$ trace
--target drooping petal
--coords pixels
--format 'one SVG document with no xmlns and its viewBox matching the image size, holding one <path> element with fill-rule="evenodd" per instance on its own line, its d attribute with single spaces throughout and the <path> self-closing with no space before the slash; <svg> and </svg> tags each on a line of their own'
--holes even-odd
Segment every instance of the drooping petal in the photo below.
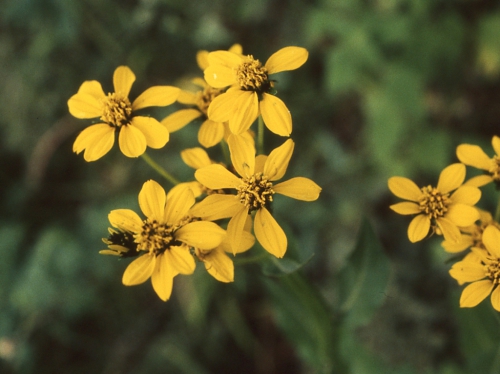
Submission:
<svg viewBox="0 0 500 374">
<path fill-rule="evenodd" d="M 458 146 L 456 150 L 457 158 L 463 163 L 470 166 L 481 169 L 485 170 L 489 170 L 491 160 L 486 154 L 480 147 L 476 145 L 467 144 L 463 144 Z"/>
<path fill-rule="evenodd" d="M 437 186 L 437 188 L 443 195 L 459 187 L 463 182 L 465 178 L 466 173 L 466 169 L 464 164 L 458 163 L 448 165 L 445 169 L 444 168 L 440 174 Z"/>
<path fill-rule="evenodd" d="M 84 159 L 88 162 L 95 161 L 107 154 L 114 144 L 115 134 L 115 128 L 105 124 L 96 124 L 84 129 L 77 137 L 73 145 L 73 151 L 78 154 L 85 150 L 84 155 Z"/>
<path fill-rule="evenodd" d="M 180 90 L 178 87 L 170 86 L 154 86 L 149 88 L 136 98 L 132 104 L 132 109 L 135 111 L 147 107 L 156 106 L 160 106 L 160 107 L 169 105 L 175 102 L 179 96 Z"/>
<path fill-rule="evenodd" d="M 169 258 L 163 254 L 162 254 L 157 257 L 157 263 L 155 269 L 151 275 L 151 279 L 153 288 L 162 301 L 166 301 L 170 298 L 173 286 L 173 278 L 178 274 L 173 268 L 169 261 L 168 262 Z"/>
<path fill-rule="evenodd" d="M 409 240 L 413 243 L 417 242 L 425 238 L 429 232 L 430 226 L 430 220 L 428 216 L 423 214 L 420 214 L 412 219 L 408 228 L 408 234 Z"/>
<path fill-rule="evenodd" d="M 221 165 L 217 164 L 213 164 L 196 170 L 195 174 L 195 178 L 202 184 L 208 188 L 214 190 L 229 188 L 238 188 L 242 184 L 242 180 Z"/>
<path fill-rule="evenodd" d="M 206 197 L 199 203 L 194 206 L 190 211 L 193 216 L 202 218 L 211 221 L 234 216 L 243 206 L 236 195 L 217 194 L 213 194 Z"/>
<path fill-rule="evenodd" d="M 175 232 L 176 239 L 182 241 L 190 246 L 202 249 L 212 249 L 218 246 L 221 242 L 226 234 L 226 231 L 221 228 L 216 224 L 212 222 L 202 221 L 195 221 L 187 224 Z"/>
<path fill-rule="evenodd" d="M 232 134 L 228 138 L 227 142 L 230 150 L 231 159 L 233 166 L 238 173 L 242 177 L 249 177 L 255 173 L 255 155 L 256 151 L 253 143 L 250 142 L 245 138 L 241 136 Z"/>
<path fill-rule="evenodd" d="M 290 136 L 292 129 L 292 118 L 290 112 L 282 100 L 276 96 L 265 93 L 263 93 L 263 99 L 259 102 L 261 115 L 266 126 L 271 132 L 281 136 Z"/>
<path fill-rule="evenodd" d="M 181 245 L 183 246 L 171 246 L 168 250 L 164 252 L 164 256 L 166 257 L 166 261 L 168 261 L 176 272 L 187 275 L 193 273 L 196 267 L 196 264 L 193 256 L 187 246 Z"/>
<path fill-rule="evenodd" d="M 418 214 L 422 212 L 418 204 L 411 202 L 403 202 L 395 204 L 394 204 L 390 206 L 390 210 L 391 209 L 397 213 L 403 215 L 409 215 Z"/>
<path fill-rule="evenodd" d="M 478 281 L 486 277 L 483 265 L 479 263 L 474 263 L 467 261 L 461 261 L 456 263 L 455 263 L 449 271 L 449 274 L 455 279 L 461 283 L 472 282 Z"/>
<path fill-rule="evenodd" d="M 473 177 L 468 180 L 463 185 L 477 187 L 481 187 L 489 183 L 493 182 L 493 179 L 491 175 L 480 175 Z"/>
<path fill-rule="evenodd" d="M 494 150 L 496 154 L 500 156 L 500 137 L 499 137 L 495 135 L 492 139 L 492 145 Z"/>
<path fill-rule="evenodd" d="M 227 229 L 227 240 L 230 244 L 230 246 L 234 255 L 238 253 L 243 251 L 242 247 L 243 247 L 242 235 L 248 215 L 248 209 L 242 205 L 242 209 L 236 214 L 232 217 L 228 224 Z"/>
<path fill-rule="evenodd" d="M 308 52 L 305 48 L 293 46 L 289 46 L 281 49 L 276 52 L 272 55 L 269 58 L 266 62 L 265 66 L 268 70 L 268 74 L 272 74 L 284 71 L 294 70 L 300 67 L 307 61 L 308 57 Z"/>
<path fill-rule="evenodd" d="M 278 180 L 282 178 L 285 174 L 294 149 L 294 143 L 292 139 L 288 139 L 280 146 L 274 149 L 268 156 L 264 166 L 264 174 L 272 181 Z"/>
<path fill-rule="evenodd" d="M 225 252 L 217 247 L 208 253 L 204 254 L 203 261 L 205 265 L 207 272 L 211 275 L 217 280 L 221 282 L 234 282 L 234 266 L 232 260 L 225 253 Z"/>
<path fill-rule="evenodd" d="M 253 123 L 257 119 L 259 112 L 259 105 L 257 93 L 250 91 L 240 91 L 241 93 L 234 102 L 233 111 L 232 115 L 229 119 L 229 128 L 233 134 L 241 134 L 248 130 Z"/>
<path fill-rule="evenodd" d="M 493 291 L 491 294 L 491 302 L 493 307 L 496 311 L 500 311 L 500 289 L 497 284 L 497 286 Z"/>
<path fill-rule="evenodd" d="M 270 253 L 278 258 L 282 258 L 287 250 L 287 238 L 283 230 L 268 210 L 265 207 L 258 210 L 255 216 L 254 223 L 254 231 L 257 239 L 262 246 Z"/>
<path fill-rule="evenodd" d="M 79 92 L 71 97 L 67 102 L 69 111 L 74 117 L 82 119 L 86 119 L 99 117 L 103 115 L 103 101 L 105 97 L 101 99 L 96 98 L 96 97 L 88 92 Z M 99 83 L 94 81 L 96 83 L 100 85 Z"/>
<path fill-rule="evenodd" d="M 135 127 L 139 129 L 145 137 L 147 146 L 155 149 L 159 149 L 165 146 L 165 145 L 169 140 L 169 133 L 168 129 L 155 119 L 151 117 L 136 116 L 132 118 L 130 125 Z"/>
<path fill-rule="evenodd" d="M 455 225 L 461 227 L 466 227 L 471 225 L 480 218 L 479 213 L 476 208 L 463 204 L 454 204 L 449 207 L 448 211 L 444 216 L 451 221 Z"/>
<path fill-rule="evenodd" d="M 166 195 L 164 190 L 156 181 L 152 180 L 147 180 L 143 185 L 139 194 L 138 198 L 140 207 L 143 213 L 149 218 L 161 222 L 163 221 L 163 217 L 166 201 Z"/>
<path fill-rule="evenodd" d="M 194 205 L 195 201 L 194 195 L 191 189 L 187 188 L 182 189 L 177 189 L 169 194 L 164 212 L 164 219 L 167 224 L 172 225 L 176 224 L 187 215 L 190 208 Z"/>
<path fill-rule="evenodd" d="M 207 113 L 209 119 L 215 122 L 227 122 L 232 115 L 235 101 L 242 91 L 236 90 L 230 90 L 222 94 L 221 94 L 213 99 L 209 106 Z"/>
<path fill-rule="evenodd" d="M 455 223 L 449 219 L 444 217 L 436 218 L 437 227 L 438 226 L 445 239 L 446 240 L 453 243 L 459 243 L 461 239 L 461 234 L 459 229 Z"/>
<path fill-rule="evenodd" d="M 134 126 L 125 125 L 120 127 L 119 139 L 119 145 L 120 149 L 125 156 L 130 157 L 138 157 L 143 154 L 146 150 L 147 144 L 145 135 L 138 128 Z"/>
<path fill-rule="evenodd" d="M 122 283 L 127 286 L 131 286 L 136 285 L 143 283 L 148 279 L 149 279 L 155 268 L 156 263 L 156 259 L 155 255 L 147 253 L 139 257 L 129 264 L 124 273 L 122 277 Z"/>
<path fill-rule="evenodd" d="M 198 146 L 193 148 L 185 149 L 180 154 L 183 161 L 189 166 L 195 169 L 198 169 L 207 166 L 211 165 L 212 163 L 206 151 Z"/>
<path fill-rule="evenodd" d="M 181 109 L 171 114 L 162 120 L 161 124 L 166 127 L 169 132 L 174 132 L 181 129 L 195 119 L 200 117 L 202 114 L 199 110 L 195 109 Z"/>
<path fill-rule="evenodd" d="M 126 66 L 119 66 L 115 71 L 113 77 L 113 81 L 115 93 L 119 95 L 124 97 L 128 97 L 131 88 L 136 78 L 134 74 L 131 69 Z"/>
<path fill-rule="evenodd" d="M 481 195 L 481 191 L 477 187 L 469 186 L 460 186 L 450 197 L 451 201 L 456 204 L 457 203 L 465 204 L 470 205 L 475 205 L 480 199 Z"/>
<path fill-rule="evenodd" d="M 224 124 L 210 120 L 207 120 L 202 123 L 198 132 L 198 140 L 201 145 L 206 148 L 212 147 L 220 143 L 224 136 Z"/>
<path fill-rule="evenodd" d="M 109 222 L 112 226 L 128 232 L 137 233 L 141 231 L 143 222 L 139 215 L 133 211 L 128 209 L 117 209 L 111 211 L 108 215 Z"/>
<path fill-rule="evenodd" d="M 493 285 L 490 280 L 485 280 L 481 281 L 475 282 L 467 286 L 463 291 L 461 295 L 460 302 L 460 307 L 464 308 L 467 307 L 475 307 L 489 295 L 493 289 Z"/>
<path fill-rule="evenodd" d="M 498 259 L 500 259 L 500 232 L 494 225 L 488 225 L 484 231 L 482 236 L 482 240 L 484 244 L 490 253 Z"/>
<path fill-rule="evenodd" d="M 408 200 L 417 202 L 422 194 L 421 190 L 414 182 L 407 178 L 403 177 L 396 177 L 398 176 L 389 178 L 388 182 L 388 186 L 391 192 L 398 197 Z"/>
<path fill-rule="evenodd" d="M 296 177 L 290 179 L 286 181 L 273 186 L 273 190 L 277 193 L 299 200 L 306 201 L 315 201 L 319 196 L 322 189 L 316 183 L 311 180 L 307 178 L 301 177 Z"/>
</svg>

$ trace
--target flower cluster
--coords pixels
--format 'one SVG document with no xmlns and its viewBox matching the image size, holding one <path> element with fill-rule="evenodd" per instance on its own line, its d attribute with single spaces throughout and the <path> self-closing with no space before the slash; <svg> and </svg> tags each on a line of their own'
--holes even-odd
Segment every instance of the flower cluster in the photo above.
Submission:
<svg viewBox="0 0 500 374">
<path fill-rule="evenodd" d="M 400 214 L 407 215 L 415 215 L 408 228 L 408 237 L 411 242 L 420 241 L 431 233 L 443 236 L 442 248 L 449 253 L 459 254 L 460 261 L 453 264 L 449 272 L 459 285 L 470 283 L 463 291 L 460 300 L 460 307 L 473 307 L 477 305 L 491 294 L 491 302 L 494 309 L 500 312 L 500 229 L 500 212 L 498 208 L 494 218 L 490 212 L 474 207 L 481 197 L 479 188 L 493 182 L 499 187 L 500 179 L 500 138 L 495 135 L 491 141 L 496 154 L 490 158 L 478 145 L 462 144 L 457 147 L 456 154 L 460 162 L 446 167 L 441 173 L 436 187 L 429 185 L 420 188 L 409 179 L 401 177 L 391 177 L 387 183 L 393 195 L 410 201 L 391 205 L 391 209 Z M 479 169 L 484 172 L 465 181 L 466 165 Z"/>
<path fill-rule="evenodd" d="M 84 152 L 85 161 L 97 161 L 111 150 L 117 135 L 120 150 L 127 157 L 141 157 L 174 185 L 168 192 L 157 182 L 151 179 L 145 182 L 138 195 L 139 205 L 144 217 L 128 209 L 117 209 L 109 213 L 109 236 L 102 240 L 108 247 L 99 253 L 133 259 L 124 271 L 122 282 L 126 286 L 138 285 L 150 279 L 154 290 L 163 301 L 171 297 L 174 276 L 192 274 L 198 263 L 202 262 L 208 273 L 221 282 L 232 282 L 234 278 L 233 257 L 252 248 L 257 240 L 264 250 L 278 258 L 284 257 L 287 249 L 287 236 L 272 214 L 272 207 L 275 193 L 304 201 L 318 200 L 321 188 L 309 178 L 297 177 L 278 182 L 285 174 L 296 144 L 289 138 L 266 155 L 263 151 L 264 126 L 276 135 L 289 137 L 292 131 L 292 117 L 284 102 L 276 96 L 275 80 L 271 79 L 272 74 L 299 68 L 308 58 L 308 51 L 299 47 L 286 47 L 273 54 L 264 64 L 250 55 L 244 55 L 241 46 L 236 44 L 227 51 L 201 51 L 196 58 L 205 76 L 196 78 L 191 82 L 199 89 L 190 91 L 171 86 L 157 86 L 149 88 L 131 102 L 129 96 L 135 76 L 127 66 L 119 66 L 113 74 L 114 92 L 105 94 L 99 82 L 86 80 L 68 102 L 69 111 L 74 117 L 96 120 L 78 135 L 73 146 L 74 153 Z M 145 153 L 147 148 L 161 149 L 169 142 L 170 134 L 199 119 L 202 123 L 198 130 L 198 140 L 201 146 L 181 150 L 181 157 L 187 165 L 195 170 L 192 181 L 179 182 Z M 187 106 L 172 113 L 160 121 L 148 115 L 137 113 L 140 109 L 156 106 L 168 106 L 176 102 Z M 217 144 L 228 150 L 228 159 L 224 162 L 213 161 L 205 149 Z M 258 121 L 257 142 L 251 128 Z"/>
</svg>

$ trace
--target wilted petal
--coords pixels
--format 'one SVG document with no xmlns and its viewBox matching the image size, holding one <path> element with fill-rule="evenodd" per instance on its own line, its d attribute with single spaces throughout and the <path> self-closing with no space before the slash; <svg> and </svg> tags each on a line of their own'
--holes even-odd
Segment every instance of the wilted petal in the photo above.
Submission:
<svg viewBox="0 0 500 374">
<path fill-rule="evenodd" d="M 207 166 L 211 165 L 212 163 L 206 151 L 199 147 L 194 147 L 196 148 L 191 148 L 183 150 L 180 154 L 183 161 L 189 166 L 195 169 L 198 169 Z"/>
<path fill-rule="evenodd" d="M 274 95 L 263 93 L 263 99 L 259 102 L 261 115 L 265 124 L 270 131 L 281 136 L 290 136 L 292 129 L 292 118 L 290 113 L 284 102 Z"/>
<path fill-rule="evenodd" d="M 422 193 L 421 189 L 412 181 L 410 179 L 403 177 L 396 177 L 398 176 L 389 178 L 388 182 L 388 186 L 391 192 L 398 197 L 401 198 L 412 201 L 418 201 Z"/>
<path fill-rule="evenodd" d="M 283 230 L 276 221 L 269 211 L 265 208 L 261 208 L 256 213 L 254 221 L 254 231 L 257 239 L 262 246 L 270 253 L 279 258 L 283 257 L 287 248 L 287 238 Z"/>
<path fill-rule="evenodd" d="M 153 219 L 157 221 L 163 221 L 163 217 L 166 200 L 166 195 L 164 190 L 156 181 L 152 180 L 147 180 L 143 185 L 138 197 L 140 207 L 142 211 L 148 218 Z"/>
<path fill-rule="evenodd" d="M 149 279 L 155 268 L 156 260 L 155 255 L 149 254 L 144 254 L 129 264 L 124 273 L 122 279 L 122 283 L 127 286 L 131 286 L 136 285 L 143 283 L 148 279 Z"/>
<path fill-rule="evenodd" d="M 131 88 L 136 78 L 134 74 L 131 69 L 126 66 L 119 66 L 115 71 L 113 77 L 113 82 L 115 91 L 119 96 L 128 97 Z"/>
<path fill-rule="evenodd" d="M 459 187 L 463 182 L 465 178 L 466 173 L 466 169 L 464 164 L 456 163 L 449 166 L 442 170 L 439 177 L 437 188 L 443 195 Z"/>
<path fill-rule="evenodd" d="M 198 140 L 201 145 L 206 148 L 212 147 L 220 143 L 224 136 L 224 124 L 210 120 L 207 120 L 202 123 L 198 132 Z"/>
<path fill-rule="evenodd" d="M 218 246 L 221 242 L 226 234 L 226 231 L 221 228 L 216 224 L 212 222 L 202 221 L 196 221 L 187 224 L 176 231 L 175 235 L 177 239 L 193 247 L 201 249 L 212 249 Z"/>
<path fill-rule="evenodd" d="M 484 280 L 475 282 L 467 286 L 463 291 L 460 300 L 460 307 L 475 307 L 488 296 L 493 288 L 493 285 L 490 280 Z"/>
<path fill-rule="evenodd" d="M 162 120 L 161 123 L 170 132 L 174 132 L 182 128 L 191 122 L 195 119 L 201 116 L 203 114 L 199 110 L 195 109 L 183 109 L 175 112 L 171 114 Z"/>
<path fill-rule="evenodd" d="M 127 209 L 117 209 L 111 211 L 108 215 L 108 219 L 112 226 L 128 232 L 137 233 L 141 231 L 143 222 L 141 218 L 134 211 Z"/>
<path fill-rule="evenodd" d="M 170 298 L 173 286 L 173 278 L 178 274 L 173 268 L 172 264 L 168 260 L 170 259 L 163 254 L 162 254 L 157 257 L 157 263 L 155 269 L 151 275 L 151 279 L 153 288 L 162 301 L 166 301 Z"/>
<path fill-rule="evenodd" d="M 479 201 L 481 196 L 481 191 L 476 187 L 470 186 L 462 186 L 457 189 L 450 197 L 451 201 L 454 203 L 459 203 L 469 205 L 475 205 Z"/>
<path fill-rule="evenodd" d="M 154 86 L 149 88 L 136 98 L 132 104 L 133 111 L 147 107 L 156 106 L 166 106 L 171 104 L 175 102 L 179 96 L 180 90 L 179 88 L 171 86 Z"/>
<path fill-rule="evenodd" d="M 120 127 L 119 139 L 119 143 L 120 149 L 125 156 L 130 157 L 138 157 L 143 154 L 146 150 L 147 144 L 145 135 L 135 126 L 124 125 Z"/>
<path fill-rule="evenodd" d="M 307 178 L 301 177 L 296 177 L 290 179 L 286 181 L 273 186 L 273 190 L 277 193 L 299 200 L 306 201 L 315 201 L 319 196 L 322 189 L 316 183 L 311 180 Z"/>
<path fill-rule="evenodd" d="M 422 212 L 418 204 L 411 202 L 403 202 L 395 204 L 394 204 L 390 206 L 390 210 L 391 209 L 397 213 L 403 215 L 409 215 L 418 214 Z"/>
<path fill-rule="evenodd" d="M 147 145 L 152 148 L 157 149 L 162 148 L 169 140 L 169 132 L 166 127 L 161 124 L 156 119 L 151 117 L 136 116 L 131 119 L 131 126 L 134 126 L 140 130 L 145 137 Z"/>
<path fill-rule="evenodd" d="M 458 146 L 456 151 L 457 157 L 464 164 L 485 170 L 489 170 L 491 160 L 486 154 L 480 147 L 476 145 L 467 144 L 463 144 Z"/>
<path fill-rule="evenodd" d="M 104 156 L 113 147 L 115 136 L 115 128 L 105 124 L 96 124 L 84 129 L 77 137 L 73 145 L 73 151 L 78 154 L 85 149 L 84 158 L 87 162 L 95 161 Z"/>
<path fill-rule="evenodd" d="M 293 46 L 289 46 L 281 49 L 270 56 L 265 65 L 268 71 L 268 74 L 272 74 L 277 73 L 283 71 L 294 70 L 300 67 L 307 61 L 308 57 L 308 52 L 305 48 Z"/>
<path fill-rule="evenodd" d="M 420 214 L 412 219 L 408 228 L 408 234 L 409 240 L 413 243 L 420 241 L 426 237 L 429 231 L 430 227 L 430 220 L 428 216 L 423 214 Z"/>
</svg>

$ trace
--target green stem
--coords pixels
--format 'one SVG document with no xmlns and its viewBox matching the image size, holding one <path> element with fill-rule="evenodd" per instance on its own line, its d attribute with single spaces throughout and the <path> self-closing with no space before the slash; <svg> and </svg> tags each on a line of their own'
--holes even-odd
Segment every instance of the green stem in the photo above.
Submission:
<svg viewBox="0 0 500 374">
<path fill-rule="evenodd" d="M 237 265 L 242 265 L 247 264 L 256 263 L 260 262 L 265 259 L 268 258 L 268 254 L 266 253 L 261 253 L 263 254 L 256 255 L 251 257 L 235 259 L 232 261 Z"/>
<path fill-rule="evenodd" d="M 144 152 L 141 156 L 143 160 L 162 176 L 175 186 L 181 182 L 175 178 L 171 175 L 163 168 L 153 160 L 150 156 L 145 153 Z"/>
<path fill-rule="evenodd" d="M 258 124 L 257 143 L 257 154 L 264 154 L 264 123 L 263 119 L 261 115 L 259 115 L 258 120 Z"/>
<path fill-rule="evenodd" d="M 498 201 L 496 210 L 495 214 L 495 218 L 494 218 L 496 222 L 500 222 L 500 198 L 499 201 Z"/>
<path fill-rule="evenodd" d="M 220 143 L 222 152 L 225 160 L 226 165 L 231 165 L 231 161 L 230 154 L 227 142 L 224 140 L 223 139 Z"/>
</svg>

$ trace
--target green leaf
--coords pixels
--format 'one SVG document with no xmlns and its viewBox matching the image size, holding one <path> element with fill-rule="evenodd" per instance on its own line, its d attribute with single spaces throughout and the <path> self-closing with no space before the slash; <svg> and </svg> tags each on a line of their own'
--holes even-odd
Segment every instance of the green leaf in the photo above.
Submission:
<svg viewBox="0 0 500 374">
<path fill-rule="evenodd" d="M 311 253 L 309 257 L 305 260 L 301 262 L 293 259 L 287 258 L 278 259 L 272 256 L 269 256 L 268 260 L 263 263 L 262 270 L 264 275 L 271 276 L 282 276 L 290 274 L 296 272 L 304 266 L 311 260 L 315 253 Z"/>
</svg>

